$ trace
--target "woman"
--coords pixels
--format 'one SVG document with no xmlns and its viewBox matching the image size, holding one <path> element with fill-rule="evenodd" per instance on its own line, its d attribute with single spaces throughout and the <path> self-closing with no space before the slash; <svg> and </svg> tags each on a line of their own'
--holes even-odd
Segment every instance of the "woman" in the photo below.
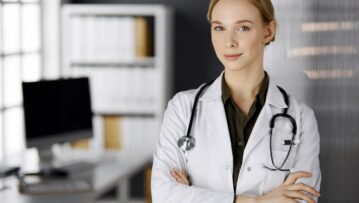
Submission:
<svg viewBox="0 0 359 203">
<path fill-rule="evenodd" d="M 304 104 L 287 95 L 284 90 L 276 86 L 263 67 L 264 47 L 274 40 L 276 28 L 273 6 L 269 0 L 211 0 L 207 18 L 211 24 L 212 43 L 218 58 L 224 66 L 224 71 L 214 82 L 205 87 L 178 93 L 169 103 L 165 113 L 157 149 L 154 155 L 152 178 L 152 195 L 154 203 L 199 202 L 213 203 L 224 202 L 273 202 L 277 203 L 302 201 L 307 202 L 315 202 L 319 195 L 321 176 L 319 165 L 319 135 L 316 121 L 313 111 Z M 189 124 L 194 106 L 196 108 L 192 125 Z M 183 137 L 191 125 L 190 136 Z M 194 102 L 198 94 L 198 104 Z"/>
</svg>

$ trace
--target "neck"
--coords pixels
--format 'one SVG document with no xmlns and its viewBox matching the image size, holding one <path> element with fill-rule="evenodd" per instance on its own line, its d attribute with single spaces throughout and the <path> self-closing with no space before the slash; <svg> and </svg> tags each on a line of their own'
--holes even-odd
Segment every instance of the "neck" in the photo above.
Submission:
<svg viewBox="0 0 359 203">
<path fill-rule="evenodd" d="M 230 90 L 231 94 L 232 97 L 236 99 L 243 100 L 251 100 L 255 98 L 259 91 L 261 83 L 265 76 L 265 74 L 262 66 L 258 66 L 261 68 L 251 68 L 253 67 L 243 69 L 241 70 L 233 71 L 229 70 L 224 73 L 225 80 Z"/>
</svg>

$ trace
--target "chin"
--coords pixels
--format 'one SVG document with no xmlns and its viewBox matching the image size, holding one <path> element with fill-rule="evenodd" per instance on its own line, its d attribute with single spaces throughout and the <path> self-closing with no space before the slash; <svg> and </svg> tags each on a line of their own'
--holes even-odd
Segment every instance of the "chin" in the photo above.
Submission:
<svg viewBox="0 0 359 203">
<path fill-rule="evenodd" d="M 246 68 L 242 65 L 240 65 L 236 64 L 238 65 L 232 64 L 224 64 L 225 70 L 226 71 L 241 71 L 245 69 Z"/>
</svg>

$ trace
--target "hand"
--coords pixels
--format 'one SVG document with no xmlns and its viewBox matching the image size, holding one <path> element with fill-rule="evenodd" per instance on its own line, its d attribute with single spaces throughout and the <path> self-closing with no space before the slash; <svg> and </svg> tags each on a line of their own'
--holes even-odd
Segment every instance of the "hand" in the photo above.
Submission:
<svg viewBox="0 0 359 203">
<path fill-rule="evenodd" d="M 308 195 L 309 194 L 319 197 L 320 195 L 321 194 L 312 187 L 302 183 L 295 184 L 296 180 L 300 178 L 304 178 L 311 177 L 312 174 L 307 172 L 295 172 L 290 174 L 284 183 L 279 187 L 273 191 L 262 196 L 261 197 L 257 197 L 256 199 L 258 203 L 283 203 L 295 203 L 299 202 L 296 200 L 304 200 L 308 202 L 309 203 L 315 203 L 315 201 Z M 302 192 L 306 192 L 307 194 Z"/>
<path fill-rule="evenodd" d="M 188 186 L 192 185 L 190 183 L 190 182 L 189 178 L 185 170 L 181 170 L 174 168 L 173 168 L 170 173 L 176 180 L 179 183 L 184 184 Z"/>
</svg>

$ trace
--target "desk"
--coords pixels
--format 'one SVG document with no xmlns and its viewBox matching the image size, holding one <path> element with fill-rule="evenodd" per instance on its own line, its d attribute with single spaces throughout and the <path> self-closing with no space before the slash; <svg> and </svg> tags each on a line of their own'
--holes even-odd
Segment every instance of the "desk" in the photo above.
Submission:
<svg viewBox="0 0 359 203">
<path fill-rule="evenodd" d="M 5 180 L 6 185 L 10 186 L 10 188 L 0 192 L 0 202 L 3 203 L 73 203 L 87 203 L 96 201 L 100 196 L 109 191 L 109 190 L 127 183 L 128 178 L 144 168 L 147 164 L 152 162 L 152 150 L 132 150 L 130 151 L 112 152 L 104 153 L 104 160 L 100 161 L 91 174 L 91 178 L 93 181 L 94 191 L 85 193 L 58 194 L 54 195 L 27 195 L 19 193 L 17 187 L 17 181 L 14 177 L 10 177 Z M 126 187 L 120 187 L 119 202 L 125 202 L 126 192 Z"/>
</svg>

